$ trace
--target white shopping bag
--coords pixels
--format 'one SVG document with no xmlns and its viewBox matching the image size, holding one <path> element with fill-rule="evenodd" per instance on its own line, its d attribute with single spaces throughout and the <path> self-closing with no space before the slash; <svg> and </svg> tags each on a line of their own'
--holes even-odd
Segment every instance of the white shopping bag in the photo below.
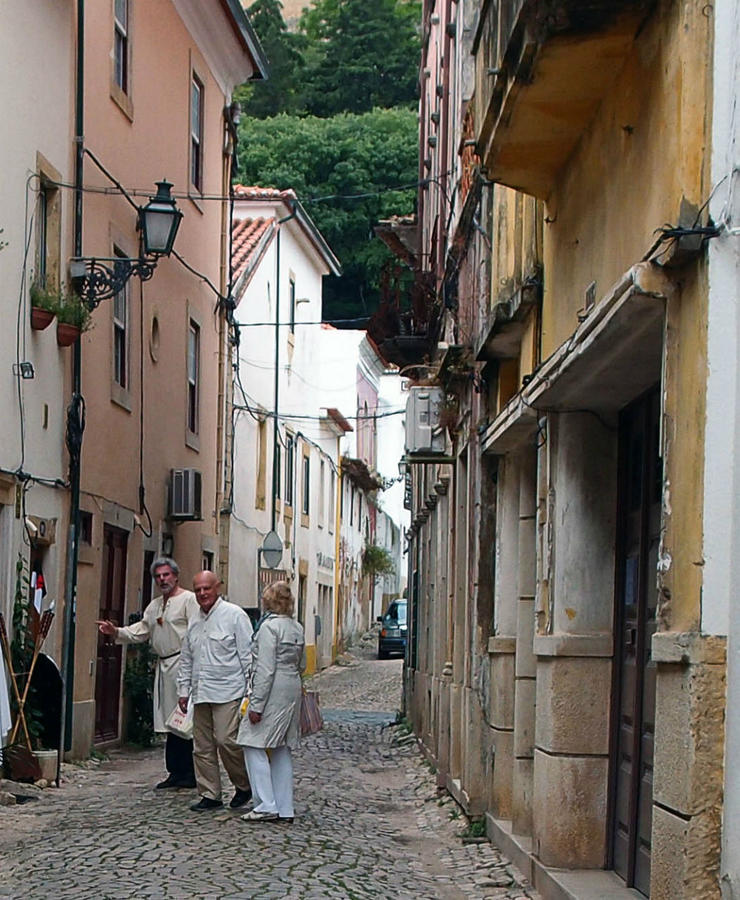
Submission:
<svg viewBox="0 0 740 900">
<path fill-rule="evenodd" d="M 167 729 L 183 739 L 191 740 L 193 736 L 193 702 L 189 701 L 186 714 L 182 712 L 178 704 L 174 709 L 167 719 L 165 725 Z"/>
</svg>

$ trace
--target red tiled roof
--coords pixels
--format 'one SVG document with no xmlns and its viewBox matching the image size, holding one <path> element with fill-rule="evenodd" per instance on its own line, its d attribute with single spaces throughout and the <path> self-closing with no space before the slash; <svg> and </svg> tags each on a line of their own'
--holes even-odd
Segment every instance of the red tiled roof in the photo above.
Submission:
<svg viewBox="0 0 740 900">
<path fill-rule="evenodd" d="M 254 267 L 265 244 L 265 238 L 272 229 L 276 222 L 275 217 L 265 218 L 261 217 L 254 219 L 240 219 L 232 222 L 232 258 L 233 278 L 236 282 L 247 269 Z"/>
<path fill-rule="evenodd" d="M 262 200 L 285 201 L 298 199 L 295 193 L 292 189 L 282 190 L 272 188 L 238 185 L 234 185 L 233 190 L 236 198 L 251 200 Z"/>
<path fill-rule="evenodd" d="M 337 408 L 327 408 L 326 411 L 328 417 L 332 419 L 341 430 L 345 432 L 349 432 L 354 430 L 353 428 Z"/>
</svg>

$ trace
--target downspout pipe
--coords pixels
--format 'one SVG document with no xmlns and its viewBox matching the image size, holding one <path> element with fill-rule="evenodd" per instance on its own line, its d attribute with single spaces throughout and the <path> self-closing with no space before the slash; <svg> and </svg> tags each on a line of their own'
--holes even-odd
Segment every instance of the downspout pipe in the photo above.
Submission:
<svg viewBox="0 0 740 900">
<path fill-rule="evenodd" d="M 271 531 L 276 531 L 277 491 L 278 474 L 279 410 L 279 346 L 280 324 L 280 296 L 281 274 L 281 226 L 296 217 L 296 206 L 292 203 L 290 214 L 278 220 L 277 225 L 276 247 L 275 336 L 274 404 L 273 433 L 272 499 L 271 510 Z"/>
<path fill-rule="evenodd" d="M 84 427 L 84 403 L 81 393 L 81 340 L 79 335 L 73 347 L 72 396 L 67 412 L 67 443 L 69 454 L 70 506 L 66 553 L 66 570 L 62 644 L 62 684 L 61 722 L 56 782 L 58 786 L 62 753 L 71 749 L 72 740 L 76 625 L 77 570 L 79 537 L 80 473 L 82 434 Z M 77 0 L 76 78 L 75 119 L 74 227 L 73 240 L 75 257 L 82 257 L 84 128 L 84 72 L 85 0 Z"/>
</svg>

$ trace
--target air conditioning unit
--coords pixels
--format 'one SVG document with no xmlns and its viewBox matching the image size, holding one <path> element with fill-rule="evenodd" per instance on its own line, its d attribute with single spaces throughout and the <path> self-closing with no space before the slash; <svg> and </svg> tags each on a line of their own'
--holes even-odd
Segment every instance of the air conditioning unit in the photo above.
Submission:
<svg viewBox="0 0 740 900">
<path fill-rule="evenodd" d="M 406 411 L 406 451 L 408 455 L 421 454 L 445 454 L 445 431 L 440 426 L 440 411 L 444 398 L 443 388 L 414 386 L 410 388 Z"/>
<path fill-rule="evenodd" d="M 184 468 L 180 469 L 172 469 L 169 490 L 169 518 L 179 520 L 201 520 L 201 472 L 192 468 Z"/>
</svg>

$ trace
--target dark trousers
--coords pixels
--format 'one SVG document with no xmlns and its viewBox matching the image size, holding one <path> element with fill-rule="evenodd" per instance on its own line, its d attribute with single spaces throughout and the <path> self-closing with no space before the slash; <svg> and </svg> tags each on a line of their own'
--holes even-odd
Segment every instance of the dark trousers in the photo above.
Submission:
<svg viewBox="0 0 740 900">
<path fill-rule="evenodd" d="M 165 752 L 165 763 L 167 771 L 173 780 L 185 782 L 194 783 L 195 777 L 193 762 L 193 741 L 182 738 L 168 731 L 166 739 Z"/>
</svg>

